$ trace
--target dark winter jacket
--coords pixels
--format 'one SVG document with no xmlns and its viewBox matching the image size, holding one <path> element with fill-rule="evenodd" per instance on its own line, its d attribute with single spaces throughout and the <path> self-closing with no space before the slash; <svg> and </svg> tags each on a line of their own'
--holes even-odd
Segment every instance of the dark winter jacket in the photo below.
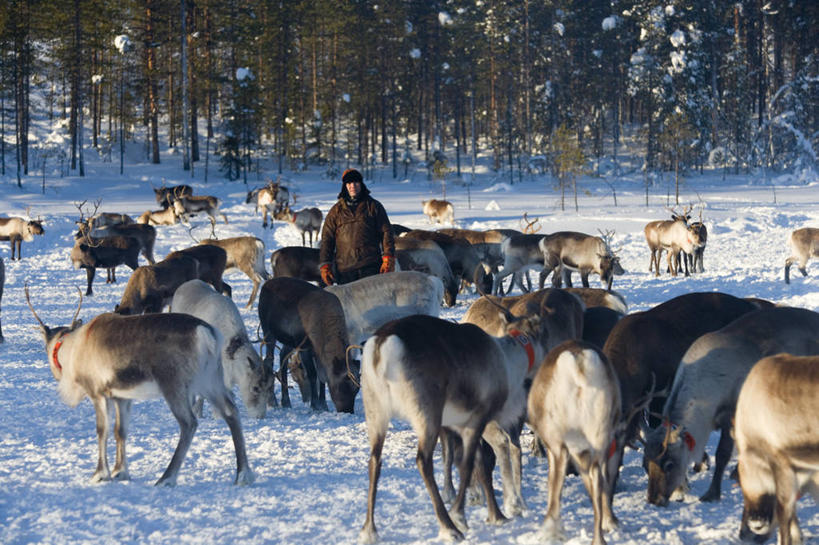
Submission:
<svg viewBox="0 0 819 545">
<path fill-rule="evenodd" d="M 341 273 L 380 263 L 383 255 L 395 256 L 393 235 L 387 214 L 381 203 L 370 197 L 367 187 L 362 184 L 362 191 L 355 200 L 351 200 L 343 183 L 338 202 L 330 209 L 325 219 L 321 236 L 320 265 L 335 263 L 337 271 Z"/>
</svg>

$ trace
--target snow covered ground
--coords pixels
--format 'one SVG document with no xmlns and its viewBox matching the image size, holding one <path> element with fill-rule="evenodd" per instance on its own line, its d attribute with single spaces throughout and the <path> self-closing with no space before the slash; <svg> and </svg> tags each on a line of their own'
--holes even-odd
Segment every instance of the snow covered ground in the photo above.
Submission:
<svg viewBox="0 0 819 545">
<path fill-rule="evenodd" d="M 296 230 L 278 221 L 267 231 L 245 200 L 246 187 L 241 182 L 202 181 L 201 168 L 193 182 L 181 175 L 178 156 L 167 156 L 161 166 L 127 164 L 125 177 L 118 174 L 118 165 L 91 162 L 85 178 L 46 178 L 44 195 L 39 177 L 26 178 L 20 191 L 12 178 L 0 179 L 0 214 L 21 215 L 30 205 L 32 216 L 44 219 L 46 234 L 23 246 L 23 260 L 10 262 L 7 242 L 0 245 L 7 272 L 1 315 L 6 344 L 0 345 L 0 543 L 70 543 L 355 543 L 364 518 L 367 486 L 367 439 L 360 396 L 353 415 L 311 412 L 293 391 L 294 409 L 271 409 L 263 420 L 250 419 L 241 408 L 249 458 L 258 479 L 252 487 L 232 487 L 235 463 L 227 425 L 206 412 L 174 489 L 153 487 L 167 464 L 178 437 L 178 426 L 162 400 L 135 404 L 129 440 L 130 482 L 90 484 L 96 453 L 93 408 L 87 400 L 71 410 L 60 401 L 35 322 L 24 301 L 23 285 L 30 284 L 33 304 L 47 325 L 67 325 L 77 304 L 76 286 L 85 286 L 85 271 L 72 269 L 68 257 L 78 213 L 74 203 L 102 198 L 101 210 L 134 214 L 157 208 L 150 185 L 192 183 L 197 194 L 217 194 L 230 223 L 216 225 L 218 237 L 252 234 L 265 240 L 268 251 L 301 242 Z M 780 181 L 775 192 L 755 176 L 722 177 L 722 172 L 686 179 L 681 203 L 703 202 L 709 234 L 704 273 L 688 278 L 650 275 L 643 226 L 650 220 L 668 218 L 666 184 L 651 189 L 651 204 L 646 208 L 641 178 L 617 182 L 618 207 L 604 184 L 584 179 L 579 211 L 561 212 L 551 181 L 541 177 L 510 186 L 481 171 L 471 189 L 469 208 L 466 188 L 450 184 L 446 196 L 455 203 L 456 225 L 467 228 L 519 228 L 522 214 L 540 218 L 541 232 L 612 229 L 626 275 L 615 278 L 614 288 L 625 296 L 632 311 L 643 310 L 683 293 L 716 290 L 819 311 L 819 262 L 809 265 L 810 276 L 804 279 L 794 270 L 790 287 L 782 281 L 787 233 L 802 226 L 819 226 L 819 179 Z M 662 509 L 645 503 L 646 481 L 639 452 L 629 451 L 613 507 L 622 525 L 606 537 L 612 544 L 719 544 L 737 541 L 741 508 L 741 490 L 726 478 L 721 503 L 701 504 L 696 499 L 707 487 L 710 474 L 692 475 L 692 490 L 685 500 Z M 438 531 L 431 503 L 415 465 L 415 436 L 404 423 L 395 422 L 387 438 L 375 517 L 382 544 L 435 542 Z M 547 463 L 525 452 L 523 490 L 530 511 L 500 527 L 487 526 L 485 507 L 468 506 L 466 544 L 541 543 L 538 533 L 547 502 Z M 440 196 L 439 188 L 419 173 L 394 183 L 387 173 L 378 172 L 367 185 L 387 209 L 393 222 L 428 229 L 420 200 Z M 591 541 L 592 508 L 578 477 L 568 477 L 564 491 L 563 519 L 570 545 Z M 298 195 L 297 207 L 317 206 L 327 213 L 341 185 L 315 170 L 285 176 Z M 115 307 L 131 271 L 120 266 L 118 284 L 108 285 L 97 279 L 94 296 L 85 298 L 80 316 L 85 320 Z M 157 258 L 194 243 L 186 226 L 158 227 Z M 239 272 L 226 275 L 252 337 L 258 326 L 256 309 L 243 309 L 252 284 Z M 808 542 L 819 542 L 819 510 L 810 497 L 799 501 L 799 516 Z M 476 295 L 462 295 L 454 308 L 445 310 L 442 316 L 459 320 Z M 191 236 L 203 239 L 210 230 L 200 221 Z M 713 453 L 717 438 L 713 435 L 708 450 Z"/>
</svg>

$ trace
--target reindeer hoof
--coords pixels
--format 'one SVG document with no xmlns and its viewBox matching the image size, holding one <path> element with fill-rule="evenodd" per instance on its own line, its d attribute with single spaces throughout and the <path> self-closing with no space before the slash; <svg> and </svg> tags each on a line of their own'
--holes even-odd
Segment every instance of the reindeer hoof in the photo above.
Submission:
<svg viewBox="0 0 819 545">
<path fill-rule="evenodd" d="M 111 475 L 106 471 L 96 471 L 92 476 L 90 480 L 91 483 L 95 483 L 106 482 L 111 481 Z"/>
<path fill-rule="evenodd" d="M 235 480 L 233 485 L 242 486 L 249 486 L 255 482 L 255 475 L 249 467 L 238 472 Z"/>
<path fill-rule="evenodd" d="M 464 536 L 462 532 L 456 529 L 445 528 L 441 528 L 438 535 L 438 539 L 443 541 L 452 542 L 464 540 Z"/>
<path fill-rule="evenodd" d="M 127 470 L 117 471 L 119 470 L 114 470 L 112 477 L 114 481 L 129 481 L 131 480 L 129 472 Z"/>
<path fill-rule="evenodd" d="M 366 545 L 370 545 L 376 543 L 378 540 L 378 535 L 374 527 L 365 525 L 362 529 L 359 534 L 359 542 Z"/>
<path fill-rule="evenodd" d="M 566 541 L 566 536 L 561 521 L 556 521 L 548 517 L 544 522 L 541 531 L 545 541 L 550 542 Z"/>
<path fill-rule="evenodd" d="M 174 478 L 160 478 L 155 484 L 155 486 L 160 487 L 158 486 L 169 487 L 175 487 L 176 485 L 176 479 Z"/>
<path fill-rule="evenodd" d="M 464 515 L 462 512 L 454 511 L 450 511 L 449 516 L 453 523 L 461 533 L 465 533 L 468 529 L 468 526 Z M 461 539 L 464 537 L 461 535 Z"/>
</svg>

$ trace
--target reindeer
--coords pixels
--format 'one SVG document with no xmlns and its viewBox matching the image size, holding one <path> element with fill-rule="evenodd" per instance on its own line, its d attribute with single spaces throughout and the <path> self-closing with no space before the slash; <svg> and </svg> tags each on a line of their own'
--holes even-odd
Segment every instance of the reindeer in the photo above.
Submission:
<svg viewBox="0 0 819 545">
<path fill-rule="evenodd" d="M 260 238 L 249 236 L 243 236 L 218 240 L 212 239 L 201 240 L 200 244 L 218 246 L 226 252 L 225 270 L 235 268 L 246 274 L 253 283 L 252 291 L 245 308 L 251 308 L 258 292 L 259 286 L 269 278 L 264 265 L 265 244 Z"/>
<path fill-rule="evenodd" d="M 659 220 L 650 222 L 644 227 L 644 232 L 651 254 L 649 272 L 654 268 L 655 276 L 660 276 L 659 264 L 663 249 L 668 252 L 668 268 L 673 277 L 677 275 L 677 270 L 675 264 L 676 259 L 680 251 L 693 255 L 695 249 L 700 246 L 699 231 L 688 225 L 690 206 L 680 216 L 672 211 L 672 220 Z M 688 268 L 686 262 L 685 271 L 685 276 L 689 276 Z"/>
<path fill-rule="evenodd" d="M 431 224 L 440 223 L 447 223 L 454 226 L 454 208 L 451 202 L 444 200 L 431 199 L 431 200 L 422 201 L 423 214 L 427 215 Z"/>
<path fill-rule="evenodd" d="M 402 271 L 417 271 L 427 273 L 440 279 L 444 287 L 444 303 L 450 308 L 455 305 L 459 288 L 459 282 L 454 275 L 443 251 L 439 245 L 432 240 L 423 240 L 409 239 L 405 237 L 395 238 L 396 259 Z"/>
<path fill-rule="evenodd" d="M 481 231 L 453 228 L 446 228 L 436 231 L 450 236 L 467 240 L 475 249 L 478 254 L 480 261 L 488 267 L 492 273 L 496 273 L 498 269 L 503 263 L 503 255 L 501 251 L 501 243 L 507 238 L 513 234 L 522 234 L 518 231 L 502 229 L 503 230 L 491 230 Z"/>
<path fill-rule="evenodd" d="M 215 292 L 212 286 L 197 279 L 184 282 L 175 292 L 171 304 L 171 311 L 192 315 L 210 324 L 220 332 L 224 340 L 222 351 L 222 363 L 224 384 L 230 391 L 234 385 L 238 385 L 241 396 L 250 415 L 256 418 L 261 418 L 265 416 L 268 400 L 273 391 L 274 376 L 254 349 L 250 341 L 242 319 L 236 306 L 229 298 Z M 273 405 L 276 397 L 272 397 Z"/>
<path fill-rule="evenodd" d="M 197 278 L 210 284 L 220 293 L 230 296 L 232 291 L 229 285 L 222 280 L 222 277 L 226 268 L 227 260 L 227 252 L 221 247 L 214 245 L 204 244 L 206 245 L 198 245 L 171 252 L 166 256 L 166 260 L 171 260 L 178 257 L 185 256 L 193 258 L 197 261 Z"/>
<path fill-rule="evenodd" d="M 694 249 L 693 254 L 682 252 L 678 255 L 677 271 L 681 271 L 681 265 L 679 261 L 680 254 L 687 261 L 686 264 L 691 273 L 698 272 L 704 272 L 703 260 L 704 252 L 707 243 L 708 231 L 700 215 L 700 221 L 696 222 L 690 224 L 690 228 L 697 231 L 699 239 L 700 245 Z"/>
<path fill-rule="evenodd" d="M 655 414 L 661 412 L 667 389 L 671 385 L 679 363 L 689 346 L 703 334 L 720 329 L 741 316 L 759 308 L 757 304 L 719 292 L 704 292 L 681 295 L 645 311 L 629 314 L 618 321 L 611 331 L 603 348 L 603 352 L 614 367 L 621 386 L 622 414 L 627 415 L 650 390 L 653 382 L 657 393 L 651 403 L 650 410 Z M 627 424 L 625 439 L 629 444 L 637 439 L 639 429 L 637 419 L 632 418 Z M 622 460 L 624 444 L 618 444 L 614 454 L 617 468 Z"/>
<path fill-rule="evenodd" d="M 802 228 L 794 231 L 789 235 L 788 244 L 790 248 L 791 254 L 785 261 L 784 277 L 786 285 L 790 283 L 789 271 L 793 263 L 798 263 L 798 268 L 803 276 L 807 276 L 807 271 L 806 267 L 808 262 L 811 257 L 819 257 L 819 228 Z"/>
<path fill-rule="evenodd" d="M 275 250 L 271 255 L 271 268 L 273 277 L 292 277 L 301 279 L 307 281 L 317 282 L 321 288 L 325 286 L 320 276 L 319 267 L 319 250 L 302 246 L 288 246 Z"/>
<path fill-rule="evenodd" d="M 253 483 L 254 476 L 249 466 L 238 411 L 224 385 L 221 355 L 222 335 L 206 322 L 189 315 L 172 313 L 147 316 L 121 316 L 114 314 L 101 314 L 84 325 L 77 318 L 81 309 L 82 295 L 70 325 L 51 328 L 45 325 L 32 307 L 27 284 L 25 288 L 26 301 L 40 327 L 52 374 L 59 383 L 60 396 L 69 407 L 75 407 L 87 396 L 95 407 L 98 445 L 98 461 L 91 482 L 130 479 L 126 458 L 126 438 L 132 401 L 162 396 L 180 425 L 180 439 L 168 466 L 156 485 L 174 486 L 198 423 L 192 407 L 193 396 L 200 395 L 208 399 L 231 429 L 238 470 L 233 484 L 246 485 Z M 109 428 L 109 409 L 112 404 L 115 410 L 116 459 L 113 471 L 109 469 L 106 444 Z"/>
<path fill-rule="evenodd" d="M 520 296 L 500 298 L 488 295 L 482 296 L 469 307 L 461 323 L 473 323 L 490 335 L 497 337 L 505 335 L 505 316 L 497 311 L 499 306 L 516 316 L 537 316 L 541 323 L 540 350 L 544 355 L 563 341 L 580 338 L 583 330 L 583 318 L 584 306 L 578 297 L 560 289 L 545 289 Z M 504 512 L 508 515 L 518 515 L 526 509 L 521 490 L 521 465 L 520 426 L 504 430 L 490 421 L 482 437 L 491 445 L 501 469 L 504 503 Z M 451 460 L 444 456 L 444 497 L 454 497 L 451 475 Z M 521 406 L 520 423 L 525 419 L 524 406 Z"/>
<path fill-rule="evenodd" d="M 294 212 L 287 206 L 282 210 L 273 213 L 274 219 L 285 221 L 295 227 L 301 233 L 302 241 L 302 246 L 306 246 L 305 241 L 305 234 L 309 235 L 309 246 L 313 247 L 313 240 L 314 232 L 317 241 L 320 232 L 323 216 L 321 211 L 316 207 L 302 209 Z"/>
<path fill-rule="evenodd" d="M 496 295 L 502 294 L 502 287 L 503 279 L 507 276 L 526 271 L 531 268 L 542 268 L 544 264 L 543 253 L 539 246 L 540 241 L 546 235 L 534 234 L 513 235 L 502 242 L 501 247 L 504 258 L 503 268 L 494 276 L 492 293 Z M 523 291 L 527 291 L 518 277 L 519 288 Z M 509 290 L 513 288 L 515 277 Z"/>
<path fill-rule="evenodd" d="M 528 413 L 529 421 L 536 434 L 547 446 L 549 465 L 549 501 L 542 531 L 548 539 L 565 539 L 560 512 L 560 499 L 568 463 L 570 458 L 581 476 L 592 503 L 594 514 L 593 545 L 605 545 L 602 531 L 610 531 L 618 525 L 611 508 L 611 470 L 608 465 L 612 448 L 616 443 L 621 416 L 620 386 L 614 369 L 598 348 L 582 341 L 569 340 L 550 351 L 534 377 L 528 398 Z"/>
<path fill-rule="evenodd" d="M 120 302 L 115 308 L 115 312 L 122 315 L 139 314 L 145 312 L 158 313 L 169 303 L 176 289 L 186 281 L 197 278 L 199 263 L 196 259 L 188 255 L 169 256 L 154 265 L 142 266 L 136 269 L 129 279 Z"/>
<path fill-rule="evenodd" d="M 212 226 L 215 226 L 216 214 L 221 215 L 225 224 L 228 224 L 227 217 L 219 211 L 220 200 L 216 197 L 212 196 L 201 196 L 185 195 L 177 194 L 173 204 L 175 213 L 183 223 L 189 224 L 189 216 L 204 213 L 208 215 Z"/>
<path fill-rule="evenodd" d="M 21 260 L 21 249 L 22 241 L 30 242 L 34 240 L 34 235 L 43 235 L 44 231 L 41 220 L 27 220 L 17 217 L 0 218 L 0 241 L 5 240 L 10 241 L 11 249 L 11 260 L 15 260 L 15 249 L 17 256 L 17 261 Z"/>
<path fill-rule="evenodd" d="M 117 236 L 110 236 L 101 238 L 83 237 L 75 240 L 70 256 L 73 265 L 75 269 L 85 268 L 87 275 L 87 296 L 93 295 L 92 286 L 95 275 L 96 268 L 107 268 L 107 278 L 106 283 L 116 283 L 115 271 L 116 267 L 123 264 L 134 270 L 138 267 L 138 256 L 141 248 L 138 240 L 131 237 Z"/>
<path fill-rule="evenodd" d="M 613 231 L 601 232 L 602 237 L 598 237 L 576 232 L 562 231 L 546 235 L 539 241 L 538 246 L 543 254 L 544 268 L 540 277 L 542 287 L 543 282 L 550 272 L 554 270 L 553 279 L 553 287 L 561 287 L 563 280 L 568 287 L 572 287 L 571 278 L 571 272 L 577 270 L 580 274 L 583 287 L 589 287 L 588 275 L 592 272 L 598 274 L 608 290 L 612 289 L 613 275 L 624 275 L 619 259 L 612 251 L 610 247 L 610 241 L 613 235 Z"/>
<path fill-rule="evenodd" d="M 816 432 L 819 424 L 819 357 L 779 354 L 762 359 L 752 368 L 739 393 L 735 418 L 735 434 L 738 451 L 739 478 L 744 501 L 740 538 L 745 541 L 765 542 L 778 524 L 779 545 L 799 544 L 803 542 L 796 512 L 797 498 L 804 492 L 810 492 L 815 501 L 819 501 L 819 466 L 816 459 Z"/>
<path fill-rule="evenodd" d="M 155 195 L 156 201 L 163 209 L 171 208 L 177 199 L 182 196 L 189 196 L 193 195 L 193 190 L 191 186 L 184 184 L 166 187 L 163 179 L 163 185 L 159 188 L 153 187 Z"/>
<path fill-rule="evenodd" d="M 587 288 L 583 287 L 579 288 L 571 287 L 562 289 L 577 296 L 582 300 L 587 308 L 598 307 L 606 307 L 623 315 L 628 314 L 628 306 L 624 296 L 616 291 L 597 288 Z"/>
<path fill-rule="evenodd" d="M 732 453 L 733 443 L 731 436 L 732 421 L 739 391 L 749 371 L 760 358 L 782 352 L 798 355 L 819 355 L 819 314 L 803 309 L 774 306 L 745 314 L 721 329 L 701 336 L 687 350 L 676 373 L 670 394 L 663 410 L 663 426 L 645 433 L 645 453 L 643 465 L 649 475 L 647 502 L 664 507 L 672 497 L 680 497 L 687 488 L 686 471 L 691 462 L 702 459 L 706 443 L 713 428 L 721 431 L 712 481 L 701 501 L 719 501 L 722 475 Z"/>
<path fill-rule="evenodd" d="M 89 229 L 86 222 L 82 219 L 82 212 L 81 219 L 77 222 L 79 229 L 74 236 L 76 240 L 83 240 L 88 238 L 99 239 L 112 236 L 119 236 L 130 237 L 137 240 L 139 244 L 141 253 L 150 264 L 156 263 L 153 253 L 156 236 L 156 230 L 153 226 L 136 223 L 132 224 L 126 224 L 114 225 L 101 228 Z"/>
<path fill-rule="evenodd" d="M 290 200 L 290 193 L 289 189 L 278 182 L 269 181 L 265 187 L 260 188 L 256 188 L 248 192 L 246 199 L 246 203 L 255 202 L 255 210 L 258 214 L 260 207 L 263 212 L 263 227 L 268 227 L 268 213 L 277 213 L 284 209 L 288 204 Z"/>
<path fill-rule="evenodd" d="M 477 252 L 467 240 L 449 236 L 439 232 L 420 230 L 414 230 L 404 234 L 403 237 L 418 240 L 432 240 L 440 246 L 446 256 L 454 275 L 464 282 L 472 283 L 485 292 L 491 288 L 491 277 L 487 274 L 488 268 L 484 267 Z"/>
<path fill-rule="evenodd" d="M 489 335 L 473 324 L 454 324 L 446 320 L 422 315 L 409 316 L 385 324 L 365 343 L 362 364 L 362 392 L 370 447 L 367 516 L 359 537 L 362 542 L 373 543 L 377 538 L 374 516 L 378 478 L 380 474 L 382 449 L 391 417 L 398 416 L 409 422 L 418 436 L 418 467 L 431 498 L 440 529 L 439 539 L 460 540 L 467 527 L 464 512 L 466 489 L 477 457 L 478 476 L 486 497 L 490 524 L 498 524 L 506 520 L 495 500 L 488 468 L 483 464 L 478 442 L 488 422 L 495 420 L 499 427 L 506 430 L 516 427 L 526 399 L 524 380 L 534 372 L 534 364 L 540 361 L 540 322 L 537 317 L 517 318 L 504 310 L 508 323 L 505 336 L 499 338 Z M 448 514 L 433 476 L 432 455 L 442 427 L 450 428 L 460 436 L 463 443 L 458 494 Z"/>
<path fill-rule="evenodd" d="M 174 207 L 170 206 L 167 208 L 154 211 L 147 211 L 140 215 L 136 221 L 137 223 L 155 226 L 160 225 L 174 225 L 178 223 L 178 219 Z"/>
<path fill-rule="evenodd" d="M 265 363 L 272 368 L 275 344 L 278 340 L 284 345 L 280 352 L 280 367 L 279 378 L 282 383 L 282 407 L 290 407 L 286 369 L 287 354 L 295 347 L 303 348 L 302 357 L 311 357 L 314 353 L 318 360 L 316 368 L 320 380 L 328 384 L 332 400 L 338 412 L 353 412 L 355 396 L 358 389 L 347 366 L 346 351 L 350 343 L 343 309 L 336 296 L 309 283 L 295 278 L 282 277 L 267 280 L 260 291 L 258 312 L 266 350 Z M 322 409 L 320 399 L 312 399 L 313 409 Z"/>
</svg>

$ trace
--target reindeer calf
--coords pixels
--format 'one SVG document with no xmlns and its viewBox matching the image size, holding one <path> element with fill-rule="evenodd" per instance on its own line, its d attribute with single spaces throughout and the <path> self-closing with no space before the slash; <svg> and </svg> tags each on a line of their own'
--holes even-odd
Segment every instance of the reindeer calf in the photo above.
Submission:
<svg viewBox="0 0 819 545">
<path fill-rule="evenodd" d="M 794 263 L 798 263 L 798 268 L 803 276 L 807 276 L 807 271 L 806 267 L 808 262 L 811 257 L 819 257 L 819 228 L 802 228 L 794 231 L 789 235 L 788 244 L 791 251 L 791 256 L 786 259 L 784 273 L 785 283 L 789 285 L 790 281 L 789 273 L 790 268 Z"/>
<path fill-rule="evenodd" d="M 170 463 L 156 485 L 174 486 L 198 424 L 192 406 L 192 398 L 198 394 L 208 399 L 229 426 L 233 440 L 237 464 L 237 473 L 233 484 L 246 485 L 252 483 L 255 478 L 249 466 L 238 412 L 223 382 L 221 356 L 222 334 L 205 322 L 192 316 L 172 313 L 147 316 L 120 316 L 113 314 L 101 314 L 85 325 L 76 319 L 81 306 L 82 298 L 70 326 L 50 328 L 35 313 L 26 287 L 26 300 L 40 327 L 52 373 L 59 384 L 58 388 L 63 401 L 71 407 L 76 407 L 84 397 L 89 397 L 95 408 L 98 445 L 98 459 L 92 482 L 130 479 L 126 458 L 126 440 L 131 403 L 135 401 L 163 396 L 180 426 L 180 438 Z M 106 445 L 109 429 L 109 408 L 113 403 L 116 413 L 115 435 L 116 441 L 116 461 L 112 472 L 109 468 Z"/>
<path fill-rule="evenodd" d="M 548 354 L 533 380 L 528 399 L 529 421 L 536 433 L 548 448 L 549 472 L 549 487 L 547 514 L 543 524 L 544 534 L 551 539 L 565 539 L 560 514 L 560 499 L 568 462 L 570 458 L 581 476 L 591 499 L 594 512 L 594 545 L 605 545 L 603 531 L 613 529 L 617 524 L 610 502 L 611 473 L 607 467 L 616 437 L 616 428 L 620 420 L 621 403 L 619 382 L 613 368 L 599 349 L 590 344 L 575 340 L 562 343 Z"/>
</svg>

